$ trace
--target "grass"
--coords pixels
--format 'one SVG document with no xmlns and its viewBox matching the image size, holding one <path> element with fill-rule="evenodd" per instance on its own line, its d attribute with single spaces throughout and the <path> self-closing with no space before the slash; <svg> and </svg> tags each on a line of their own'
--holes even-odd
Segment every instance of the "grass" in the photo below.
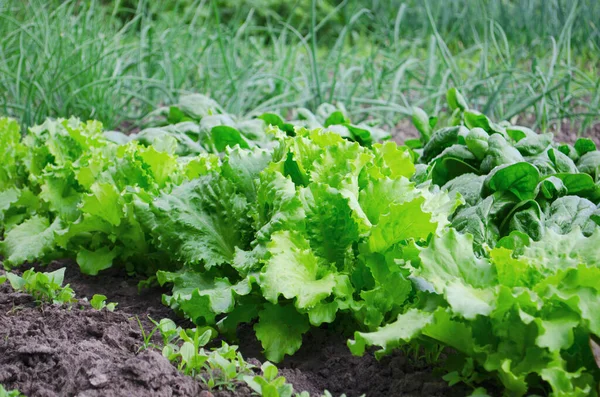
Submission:
<svg viewBox="0 0 600 397">
<path fill-rule="evenodd" d="M 181 0 L 177 2 L 115 1 L 102 3 L 92 0 L 63 2 L 0 0 L 0 93 L 0 112 L 17 117 L 25 126 L 38 123 L 45 118 L 71 115 L 102 120 L 109 129 L 139 123 L 142 117 L 158 105 L 172 103 L 184 92 L 207 92 L 233 114 L 281 111 L 302 105 L 314 109 L 320 102 L 342 101 L 354 120 L 376 119 L 393 128 L 410 114 L 412 106 L 420 106 L 431 112 L 442 111 L 447 87 L 457 85 L 474 106 L 500 120 L 522 116 L 541 130 L 554 130 L 567 119 L 583 133 L 600 119 L 599 36 L 600 4 L 594 1 L 470 1 L 462 0 L 408 1 L 393 9 L 386 1 L 349 0 L 333 2 L 302 0 L 295 3 L 269 0 L 255 0 L 242 7 L 232 7 L 231 0 Z"/>
</svg>

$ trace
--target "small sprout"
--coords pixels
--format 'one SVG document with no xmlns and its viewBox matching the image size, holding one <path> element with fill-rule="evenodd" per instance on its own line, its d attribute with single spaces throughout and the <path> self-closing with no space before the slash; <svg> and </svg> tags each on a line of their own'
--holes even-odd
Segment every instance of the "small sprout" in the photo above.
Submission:
<svg viewBox="0 0 600 397">
<path fill-rule="evenodd" d="M 95 294 L 90 301 L 91 306 L 95 309 L 99 311 L 105 308 L 109 311 L 112 312 L 115 310 L 118 303 L 111 302 L 111 303 L 106 304 L 107 297 L 104 295 L 99 294 Z"/>
<path fill-rule="evenodd" d="M 3 385 L 0 384 L 0 397 L 24 397 L 24 395 L 17 390 L 15 390 L 9 391 L 5 389 Z"/>
<path fill-rule="evenodd" d="M 52 272 L 47 273 L 37 272 L 32 269 L 27 270 L 23 273 L 22 277 L 12 273 L 6 273 L 6 277 L 15 291 L 25 292 L 31 294 L 38 303 L 46 302 L 56 304 L 65 304 L 75 302 L 75 293 L 68 285 L 61 287 L 64 279 L 65 267 Z"/>
</svg>

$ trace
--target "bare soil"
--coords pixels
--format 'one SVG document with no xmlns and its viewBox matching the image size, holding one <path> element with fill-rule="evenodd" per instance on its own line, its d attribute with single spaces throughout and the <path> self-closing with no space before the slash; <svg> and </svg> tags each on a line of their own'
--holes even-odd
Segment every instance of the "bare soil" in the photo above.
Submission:
<svg viewBox="0 0 600 397">
<path fill-rule="evenodd" d="M 137 279 L 128 277 L 116 270 L 110 270 L 96 277 L 81 275 L 76 265 L 68 261 L 50 263 L 48 271 L 67 266 L 65 282 L 70 284 L 80 299 L 99 293 L 107 296 L 109 302 L 118 302 L 119 306 L 114 313 L 94 310 L 84 299 L 70 307 L 59 307 L 51 305 L 37 306 L 29 295 L 15 292 L 7 283 L 0 287 L 0 383 L 11 389 L 18 389 L 29 397 L 77 396 L 81 397 L 104 396 L 199 396 L 204 397 L 251 396 L 251 390 L 241 384 L 235 391 L 208 391 L 200 380 L 181 374 L 156 350 L 138 351 L 143 339 L 135 316 L 141 320 L 146 330 L 152 329 L 147 315 L 157 319 L 174 316 L 171 310 L 161 304 L 161 290 L 156 288 L 138 292 Z M 327 388 L 335 397 L 345 393 L 348 397 L 364 395 L 370 396 L 466 396 L 470 390 L 461 386 L 450 388 L 435 368 L 421 360 L 414 360 L 398 352 L 378 362 L 371 353 L 359 358 L 352 356 L 346 346 L 346 337 L 333 329 L 315 329 L 306 336 L 302 347 L 296 355 L 287 358 L 279 365 L 280 371 L 298 392 L 306 390 L 313 396 L 319 396 Z M 249 325 L 241 328 L 238 333 L 241 351 L 250 362 L 257 364 L 265 359 Z M 192 326 L 185 321 L 177 319 L 182 326 Z"/>
</svg>

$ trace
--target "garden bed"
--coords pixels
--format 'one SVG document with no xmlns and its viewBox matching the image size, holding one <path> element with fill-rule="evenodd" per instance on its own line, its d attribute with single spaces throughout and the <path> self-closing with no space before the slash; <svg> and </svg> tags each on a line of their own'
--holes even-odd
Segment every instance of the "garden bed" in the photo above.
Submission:
<svg viewBox="0 0 600 397">
<path fill-rule="evenodd" d="M 16 388 L 28 396 L 196 396 L 207 387 L 200 381 L 180 373 L 156 349 L 138 351 L 143 342 L 141 330 L 135 317 L 139 318 L 147 333 L 152 326 L 147 316 L 157 320 L 164 317 L 171 317 L 185 327 L 191 325 L 176 318 L 171 310 L 160 303 L 161 290 L 154 288 L 138 292 L 137 281 L 113 269 L 94 277 L 82 275 L 74 263 L 56 261 L 41 270 L 47 271 L 66 266 L 65 284 L 71 284 L 79 301 L 71 307 L 59 307 L 51 305 L 37 306 L 30 295 L 14 292 L 8 283 L 0 286 L 0 359 L 0 382 L 9 389 Z M 433 367 L 422 360 L 408 357 L 400 351 L 378 362 L 371 353 L 360 357 L 352 356 L 345 344 L 346 338 L 332 330 L 319 328 L 308 334 L 301 350 L 278 365 L 281 372 L 297 391 L 308 391 L 311 396 L 320 396 L 324 390 L 329 390 L 335 397 L 344 393 L 349 397 L 365 394 L 369 396 L 464 396 L 468 391 L 463 387 L 450 388 Z M 263 361 L 259 344 L 249 326 L 239 329 L 240 349 L 249 362 Z M 119 302 L 116 312 L 94 310 L 83 298 L 90 298 L 95 294 L 105 294 L 110 302 Z M 252 395 L 247 387 L 240 385 L 236 392 L 212 390 L 213 396 L 239 396 Z"/>
</svg>

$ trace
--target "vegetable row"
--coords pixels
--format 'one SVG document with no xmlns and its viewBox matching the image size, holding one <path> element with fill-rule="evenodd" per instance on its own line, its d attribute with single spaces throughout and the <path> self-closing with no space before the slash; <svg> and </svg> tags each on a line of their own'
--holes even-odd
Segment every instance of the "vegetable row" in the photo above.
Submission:
<svg viewBox="0 0 600 397">
<path fill-rule="evenodd" d="M 456 90 L 449 90 L 450 126 L 435 130 L 438 120 L 415 108 L 414 119 L 423 139 L 399 146 L 392 142 L 374 143 L 387 136 L 375 127 L 351 124 L 341 107 L 323 106 L 312 119 L 304 110 L 304 121 L 288 122 L 273 113 L 243 120 L 224 113 L 217 104 L 200 95 L 182 99 L 182 104 L 153 114 L 155 126 L 132 136 L 102 130 L 100 123 L 50 119 L 21 137 L 19 126 L 10 119 L 0 119 L 0 146 L 5 158 L 0 173 L 0 213 L 5 239 L 0 243 L 5 267 L 62 257 L 74 258 L 84 273 L 95 274 L 116 264 L 130 271 L 155 276 L 159 283 L 173 286 L 163 302 L 199 325 L 212 327 L 233 339 L 239 323 L 251 323 L 268 359 L 277 362 L 301 348 L 303 335 L 313 327 L 335 324 L 354 334 L 348 345 L 354 354 L 362 354 L 368 346 L 380 346 L 380 355 L 407 343 L 451 347 L 460 357 L 447 363 L 449 383 L 464 382 L 474 387 L 484 381 L 500 383 L 509 393 L 550 392 L 554 395 L 595 395 L 600 374 L 594 355 L 600 324 L 593 310 L 600 305 L 600 284 L 598 215 L 600 154 L 590 140 L 579 140 L 574 146 L 554 144 L 551 135 L 539 135 L 526 128 L 497 123 L 470 109 Z"/>
</svg>

